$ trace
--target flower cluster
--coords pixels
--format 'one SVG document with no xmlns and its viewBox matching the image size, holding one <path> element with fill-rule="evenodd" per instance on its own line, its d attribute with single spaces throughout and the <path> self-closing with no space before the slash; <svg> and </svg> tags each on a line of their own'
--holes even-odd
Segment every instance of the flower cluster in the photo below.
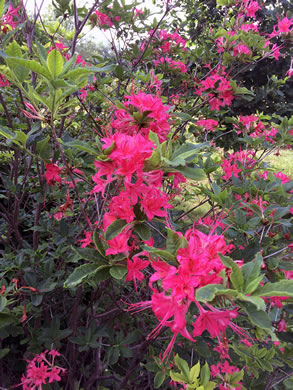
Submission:
<svg viewBox="0 0 293 390">
<path fill-rule="evenodd" d="M 239 177 L 239 173 L 246 169 L 248 170 L 253 168 L 256 163 L 255 156 L 255 152 L 251 150 L 245 150 L 247 151 L 243 151 L 232 153 L 230 154 L 228 158 L 225 158 L 221 165 L 224 174 L 222 177 L 223 180 L 227 180 L 231 179 L 233 174 L 237 178 Z"/>
<path fill-rule="evenodd" d="M 6 87 L 10 85 L 10 84 L 6 77 L 2 74 L 0 74 L 0 87 Z"/>
<path fill-rule="evenodd" d="M 124 133 L 132 136 L 138 133 L 147 138 L 150 131 L 151 131 L 157 134 L 161 142 L 165 140 L 170 129 L 170 125 L 168 121 L 170 117 L 168 113 L 169 107 L 163 104 L 161 99 L 159 97 L 141 92 L 134 94 L 125 97 L 125 101 L 124 104 L 127 110 L 121 109 L 115 111 L 115 118 L 112 122 L 112 128 L 120 133 Z"/>
<path fill-rule="evenodd" d="M 0 20 L 0 31 L 4 34 L 6 34 L 9 30 L 14 29 L 15 29 L 20 22 L 19 20 L 15 20 L 15 18 L 19 19 L 18 10 L 19 12 L 20 6 L 20 5 L 14 9 L 12 4 L 10 2 L 7 12 L 3 15 L 2 16 Z"/>
<path fill-rule="evenodd" d="M 141 302 L 131 305 L 130 310 L 140 310 L 146 307 L 151 307 L 159 322 L 158 326 L 148 335 L 148 339 L 154 337 L 159 333 L 163 326 L 169 327 L 173 333 L 172 339 L 164 353 L 163 359 L 169 356 L 178 334 L 180 334 L 191 341 L 195 341 L 190 334 L 187 328 L 187 323 L 186 316 L 191 303 L 194 302 L 200 313 L 195 322 L 191 324 L 194 326 L 193 337 L 199 336 L 206 330 L 220 341 L 220 337 L 228 326 L 240 333 L 237 326 L 232 323 L 231 319 L 235 318 L 239 315 L 236 310 L 219 310 L 207 304 L 208 310 L 204 309 L 195 299 L 195 293 L 197 289 L 209 284 L 213 284 L 222 283 L 221 271 L 225 272 L 225 267 L 221 261 L 219 254 L 227 254 L 235 247 L 232 245 L 227 245 L 223 235 L 214 235 L 215 225 L 208 235 L 194 229 L 188 230 L 183 238 L 179 233 L 178 235 L 182 242 L 182 246 L 177 252 L 177 258 L 178 266 L 171 265 L 159 259 L 155 258 L 151 260 L 151 265 L 154 271 L 149 280 L 149 285 L 153 292 L 151 301 Z M 154 287 L 154 283 L 159 284 L 161 291 Z"/>
<path fill-rule="evenodd" d="M 230 385 L 229 382 L 229 376 L 233 375 L 235 373 L 240 372 L 240 371 L 237 367 L 230 365 L 228 361 L 226 359 L 223 363 L 219 363 L 216 365 L 212 365 L 211 368 L 211 375 L 214 377 L 220 378 L 223 382 L 222 384 L 219 384 L 219 389 L 222 390 L 238 390 L 242 389 L 242 384 L 238 381 L 239 382 L 235 385 Z"/>
<path fill-rule="evenodd" d="M 217 37 L 216 42 L 219 54 L 224 52 L 224 51 L 233 53 L 232 54 L 232 56 L 236 57 L 237 56 L 239 60 L 243 59 L 243 55 L 246 56 L 251 56 L 252 52 L 250 48 L 242 42 L 238 42 L 237 40 L 229 41 L 226 37 L 222 36 L 218 38 Z M 233 36 L 236 35 L 236 31 L 227 31 L 227 35 Z M 247 25 L 247 29 L 248 31 L 254 27 L 252 27 Z"/>
<path fill-rule="evenodd" d="M 185 64 L 181 61 L 175 61 L 168 57 L 161 57 L 157 60 L 154 60 L 153 62 L 155 66 L 165 64 L 167 64 L 170 69 L 176 70 L 178 69 L 181 73 L 185 73 L 187 72 L 187 68 Z"/>
<path fill-rule="evenodd" d="M 113 196 L 108 206 L 109 211 L 103 216 L 104 230 L 117 219 L 124 220 L 128 225 L 119 235 L 108 241 L 109 247 L 106 251 L 106 255 L 121 253 L 129 253 L 130 247 L 127 243 L 131 236 L 133 225 L 139 214 L 149 221 L 156 217 L 167 217 L 166 209 L 171 207 L 168 196 L 160 189 L 162 185 L 163 171 L 159 169 L 150 170 L 145 168 L 146 161 L 151 158 L 156 145 L 148 138 L 150 131 L 157 133 L 159 140 L 164 140 L 169 130 L 167 107 L 162 104 L 161 100 L 157 97 L 140 92 L 126 97 L 125 109 L 115 110 L 115 118 L 112 123 L 113 134 L 103 138 L 103 150 L 107 157 L 106 161 L 96 161 L 95 165 L 98 171 L 92 178 L 96 185 L 92 192 L 99 193 L 104 197 L 106 189 L 109 184 L 116 189 L 117 196 Z M 137 265 L 138 260 L 134 260 L 134 264 Z"/>
<path fill-rule="evenodd" d="M 34 358 L 28 362 L 26 372 L 21 379 L 21 383 L 23 390 L 42 390 L 42 385 L 50 383 L 61 380 L 61 375 L 65 374 L 65 369 L 56 365 L 55 360 L 56 356 L 60 356 L 59 352 L 55 350 L 50 351 L 46 350 L 46 351 L 38 355 Z"/>
<path fill-rule="evenodd" d="M 181 61 L 177 58 L 177 54 L 182 54 L 186 49 L 186 41 L 176 32 L 170 34 L 165 30 L 161 30 L 155 33 L 150 29 L 149 34 L 154 34 L 152 37 L 153 52 L 157 58 L 153 62 L 155 66 L 160 66 L 162 65 L 170 71 L 178 71 L 181 73 L 187 73 L 187 66 Z M 141 46 L 141 51 L 145 50 L 145 42 Z"/>
<path fill-rule="evenodd" d="M 202 120 L 198 120 L 195 124 L 196 125 L 207 131 L 214 131 L 217 126 L 218 128 L 218 121 L 211 119 L 200 119 Z"/>
<path fill-rule="evenodd" d="M 185 40 L 176 32 L 175 32 L 171 34 L 167 31 L 163 29 L 156 33 L 155 38 L 159 41 L 160 47 L 163 53 L 170 53 L 171 49 L 174 48 L 178 47 L 182 49 L 186 50 L 186 40 Z M 153 33 L 152 29 L 149 33 L 149 35 Z"/>
<path fill-rule="evenodd" d="M 110 12 L 109 16 L 104 13 L 100 12 L 97 10 L 94 15 L 98 26 L 105 29 L 105 28 L 109 27 L 109 28 L 113 27 L 114 22 L 118 22 L 120 21 L 120 17 L 119 16 L 113 17 Z M 92 15 L 92 20 L 94 19 Z"/>
<path fill-rule="evenodd" d="M 247 116 L 240 115 L 238 123 L 234 125 L 234 129 L 235 128 L 238 134 L 244 133 L 248 135 L 252 138 L 259 138 L 264 137 L 264 140 L 271 143 L 275 143 L 275 138 L 278 133 L 277 129 L 273 127 L 271 128 L 263 123 L 256 115 L 245 115 Z"/>
<path fill-rule="evenodd" d="M 233 88 L 230 82 L 226 77 L 228 77 L 223 66 L 212 72 L 212 73 L 199 83 L 200 88 L 197 89 L 196 93 L 201 96 L 208 100 L 211 110 L 220 110 L 220 107 L 226 106 L 231 106 L 234 96 Z"/>
</svg>

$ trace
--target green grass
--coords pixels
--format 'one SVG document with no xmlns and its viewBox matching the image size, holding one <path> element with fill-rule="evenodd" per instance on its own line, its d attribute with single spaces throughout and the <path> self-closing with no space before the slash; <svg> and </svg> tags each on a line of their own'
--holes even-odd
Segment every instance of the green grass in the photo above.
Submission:
<svg viewBox="0 0 293 390">
<path fill-rule="evenodd" d="M 293 176 L 293 150 L 282 150 L 281 149 L 279 157 L 273 154 L 269 156 L 265 160 L 266 163 L 267 161 L 270 165 L 276 172 L 281 171 L 285 174 L 289 176 Z"/>
</svg>

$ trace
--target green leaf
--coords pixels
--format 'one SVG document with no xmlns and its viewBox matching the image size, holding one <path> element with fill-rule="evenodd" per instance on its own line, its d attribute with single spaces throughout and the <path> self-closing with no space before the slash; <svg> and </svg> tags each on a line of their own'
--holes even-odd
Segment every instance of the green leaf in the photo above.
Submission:
<svg viewBox="0 0 293 390">
<path fill-rule="evenodd" d="M 194 168 L 185 166 L 183 167 L 178 167 L 177 166 L 176 171 L 178 171 L 184 176 L 193 180 L 200 181 L 206 179 L 206 175 L 203 169 L 199 168 Z"/>
<path fill-rule="evenodd" d="M 98 251 L 101 255 L 101 256 L 105 257 L 105 249 L 102 243 L 98 233 L 96 229 L 93 233 L 93 241 Z"/>
<path fill-rule="evenodd" d="M 223 264 L 227 267 L 232 269 L 232 272 L 230 276 L 230 279 L 235 289 L 239 290 L 237 291 L 242 291 L 243 285 L 244 285 L 244 281 L 242 273 L 240 269 L 236 263 L 230 257 L 224 256 L 220 254 L 220 257 Z"/>
<path fill-rule="evenodd" d="M 105 72 L 107 72 L 112 71 L 115 67 L 115 65 L 113 64 L 109 64 L 111 65 L 107 65 L 102 67 L 97 67 L 91 66 L 93 67 L 88 67 L 87 69 L 94 73 Z"/>
<path fill-rule="evenodd" d="M 262 298 L 253 296 L 247 296 L 241 293 L 239 295 L 238 293 L 237 299 L 244 300 L 242 301 L 247 301 L 255 305 L 259 311 L 260 310 L 264 311 L 266 310 L 266 306 L 265 302 Z"/>
<path fill-rule="evenodd" d="M 206 385 L 204 386 L 204 390 L 214 390 L 217 385 L 217 383 L 215 382 L 211 382 L 213 381 L 210 382 Z"/>
<path fill-rule="evenodd" d="M 263 286 L 262 286 L 256 289 L 252 295 L 254 296 L 267 297 L 282 296 L 286 296 L 293 297 L 293 280 L 284 280 L 279 282 L 273 283 L 267 283 Z"/>
<path fill-rule="evenodd" d="M 99 267 L 99 269 L 92 275 L 91 275 L 90 279 L 87 280 L 87 283 L 94 288 L 97 288 L 97 286 L 99 283 L 100 282 L 106 280 L 110 278 L 109 268 L 108 264 L 106 267 L 106 265 L 103 267 Z"/>
<path fill-rule="evenodd" d="M 192 119 L 192 116 L 191 115 L 187 113 L 175 112 L 172 116 L 178 117 L 179 118 L 185 121 L 188 121 Z"/>
<path fill-rule="evenodd" d="M 200 362 L 199 362 L 193 366 L 190 370 L 190 380 L 191 382 L 195 382 L 199 375 L 201 371 L 200 364 Z"/>
<path fill-rule="evenodd" d="M 26 144 L 27 138 L 28 138 L 27 134 L 26 134 L 22 131 L 18 130 L 17 129 L 16 134 L 14 138 L 14 141 L 18 142 L 23 146 L 27 145 Z"/>
<path fill-rule="evenodd" d="M 97 156 L 100 153 L 99 150 L 95 149 L 92 147 L 86 142 L 78 140 L 75 140 L 67 142 L 62 141 L 62 144 L 66 146 L 70 147 L 77 150 L 86 152 L 91 155 Z"/>
<path fill-rule="evenodd" d="M 49 159 L 50 155 L 50 144 L 49 146 L 50 137 L 48 134 L 47 137 L 44 139 L 37 142 L 36 147 L 36 151 L 39 156 L 43 159 Z"/>
<path fill-rule="evenodd" d="M 5 308 L 7 304 L 7 298 L 3 296 L 0 295 L 0 312 L 3 311 L 4 307 Z"/>
<path fill-rule="evenodd" d="M 75 268 L 71 275 L 68 277 L 64 283 L 64 288 L 73 288 L 82 283 L 85 279 L 94 274 L 98 271 L 97 270 L 104 266 L 97 267 L 97 265 L 95 264 L 84 264 L 80 266 L 76 268 Z"/>
<path fill-rule="evenodd" d="M 118 77 L 117 78 L 121 80 L 123 77 L 123 72 L 124 74 L 123 68 L 119 65 L 117 65 L 114 70 L 114 74 Z"/>
<path fill-rule="evenodd" d="M 64 60 L 60 52 L 55 49 L 53 49 L 49 54 L 47 58 L 47 66 L 54 80 L 55 78 L 62 73 Z"/>
<path fill-rule="evenodd" d="M 118 109 L 119 109 L 123 110 L 128 111 L 128 110 L 124 104 L 118 100 L 115 100 L 114 102 L 117 108 Z"/>
<path fill-rule="evenodd" d="M 160 388 L 160 387 L 163 383 L 165 379 L 166 375 L 164 372 L 160 371 L 156 373 L 154 380 L 154 388 L 156 389 Z"/>
<path fill-rule="evenodd" d="M 234 372 L 231 376 L 230 381 L 229 383 L 232 385 L 235 385 L 242 380 L 244 375 L 244 371 L 242 370 L 238 372 Z"/>
<path fill-rule="evenodd" d="M 43 46 L 38 42 L 36 43 L 37 47 L 37 51 L 40 58 L 44 66 L 47 66 L 46 62 L 48 55 L 48 49 Z"/>
<path fill-rule="evenodd" d="M 210 369 L 208 363 L 206 362 L 202 367 L 200 371 L 200 381 L 201 385 L 207 385 L 209 383 L 210 375 Z"/>
<path fill-rule="evenodd" d="M 148 228 L 146 224 L 140 223 L 141 224 L 136 224 L 134 227 L 134 232 L 137 233 L 140 238 L 144 241 L 148 241 L 151 237 L 151 232 L 150 228 Z"/>
<path fill-rule="evenodd" d="M 13 139 L 15 136 L 16 135 L 12 132 L 6 127 L 4 127 L 0 125 L 0 135 L 7 139 Z"/>
<path fill-rule="evenodd" d="M 74 88 L 78 89 L 78 87 L 71 83 L 71 84 L 68 82 L 62 79 L 51 80 L 51 85 L 52 85 L 54 89 L 63 88 L 69 88 L 76 87 Z"/>
<path fill-rule="evenodd" d="M 161 161 L 161 155 L 157 147 L 153 152 L 150 158 L 146 159 L 144 162 L 144 171 L 147 172 L 148 172 L 155 169 L 159 164 Z"/>
<path fill-rule="evenodd" d="M 4 12 L 4 10 L 5 0 L 0 0 L 0 16 L 1 18 Z"/>
<path fill-rule="evenodd" d="M 72 245 L 72 249 L 79 257 L 79 259 L 88 260 L 86 261 L 91 262 L 97 264 L 101 264 L 101 262 L 105 262 L 105 259 L 100 257 L 98 252 L 93 248 L 88 248 L 90 247 L 84 248 L 77 248 L 73 246 Z"/>
<path fill-rule="evenodd" d="M 196 300 L 203 302 L 208 301 L 212 301 L 215 297 L 217 295 L 228 295 L 236 297 L 237 295 L 237 290 L 227 289 L 224 286 L 216 284 L 210 284 L 201 288 L 196 291 Z"/>
<path fill-rule="evenodd" d="M 116 265 L 110 268 L 110 275 L 114 278 L 118 280 L 120 280 L 126 275 L 127 271 L 128 273 L 127 266 L 123 265 Z"/>
<path fill-rule="evenodd" d="M 160 147 L 160 142 L 157 134 L 151 131 L 150 130 L 148 138 L 157 146 Z"/>
<path fill-rule="evenodd" d="M 167 234 L 166 247 L 167 251 L 175 255 L 176 255 L 178 249 L 182 248 L 186 248 L 188 245 L 186 239 L 182 236 L 180 237 L 177 233 L 172 230 L 168 228 L 167 229 Z"/>
<path fill-rule="evenodd" d="M 241 271 L 245 280 L 245 284 L 244 289 L 245 293 L 249 294 L 253 291 L 249 291 L 253 286 L 252 281 L 253 283 L 256 279 L 258 280 L 259 273 L 261 269 L 261 267 L 263 263 L 263 258 L 260 253 L 256 253 L 255 259 L 245 264 L 241 267 Z"/>
<path fill-rule="evenodd" d="M 193 159 L 195 155 L 199 154 L 198 153 L 198 149 L 200 149 L 204 147 L 209 145 L 207 142 L 206 143 L 196 144 L 185 143 L 176 150 L 174 152 L 172 156 L 172 160 L 177 159 L 175 158 L 179 157 L 185 160 L 192 158 Z"/>
<path fill-rule="evenodd" d="M 11 325 L 11 324 L 19 322 L 19 320 L 17 320 L 16 316 L 15 316 L 10 313 L 0 313 L 0 330 L 3 327 Z"/>
<path fill-rule="evenodd" d="M 10 57 L 8 58 L 11 64 L 12 63 L 22 65 L 24 66 L 33 72 L 39 74 L 43 76 L 47 79 L 50 80 L 51 78 L 51 76 L 47 69 L 36 61 L 34 60 L 28 60 L 14 57 Z"/>
<path fill-rule="evenodd" d="M 188 380 L 188 378 L 187 378 L 183 375 L 182 374 L 171 371 L 170 372 L 170 376 L 173 381 L 177 382 L 181 382 L 186 383 Z"/>
<path fill-rule="evenodd" d="M 70 70 L 64 74 L 64 78 L 67 78 L 74 81 L 78 81 L 79 80 L 83 77 L 90 75 L 92 72 L 86 68 L 78 68 Z"/>
<path fill-rule="evenodd" d="M 176 366 L 184 375 L 188 380 L 189 382 L 190 378 L 189 367 L 187 362 L 184 359 L 180 358 L 178 354 L 177 354 L 174 359 Z M 198 363 L 198 371 L 197 375 L 195 379 L 196 379 L 199 373 L 200 369 L 200 363 Z"/>
<path fill-rule="evenodd" d="M 5 51 L 6 55 L 10 57 L 17 57 L 21 58 L 22 56 L 22 52 L 20 47 L 18 43 L 14 40 L 7 46 L 7 47 Z"/>
<path fill-rule="evenodd" d="M 254 292 L 255 290 L 260 284 L 264 276 L 265 275 L 260 275 L 255 279 L 250 282 L 251 283 L 245 284 L 244 290 L 245 294 L 250 294 Z"/>
<path fill-rule="evenodd" d="M 170 261 L 171 263 L 175 263 L 177 264 L 176 256 L 175 256 L 169 252 L 165 250 L 158 249 L 153 247 L 145 246 L 143 246 L 143 249 L 160 257 L 167 261 Z"/>
<path fill-rule="evenodd" d="M 116 219 L 113 223 L 109 225 L 107 229 L 105 234 L 105 238 L 107 241 L 112 239 L 121 233 L 123 230 L 127 225 L 126 221 L 121 219 Z"/>
<path fill-rule="evenodd" d="M 2 348 L 4 349 L 0 349 L 0 359 L 4 358 L 10 351 L 10 349 L 8 348 Z"/>
<path fill-rule="evenodd" d="M 252 323 L 260 328 L 267 330 L 271 330 L 272 324 L 271 326 L 271 321 L 268 315 L 264 311 L 260 310 L 257 309 L 253 304 L 246 302 L 242 302 L 240 306 L 244 309 Z"/>
<path fill-rule="evenodd" d="M 112 151 L 116 148 L 116 144 L 114 140 L 111 145 L 103 150 L 103 154 L 107 156 L 111 154 Z"/>
</svg>

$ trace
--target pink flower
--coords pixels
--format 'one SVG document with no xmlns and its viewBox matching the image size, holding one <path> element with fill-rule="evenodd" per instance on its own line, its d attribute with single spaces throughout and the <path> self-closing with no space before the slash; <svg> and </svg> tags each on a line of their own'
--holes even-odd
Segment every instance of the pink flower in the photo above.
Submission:
<svg viewBox="0 0 293 390">
<path fill-rule="evenodd" d="M 85 237 L 86 238 L 79 240 L 78 241 L 83 244 L 81 244 L 81 248 L 83 248 L 90 245 L 93 242 L 91 236 L 92 238 L 92 232 L 85 232 Z"/>
<path fill-rule="evenodd" d="M 50 164 L 45 164 L 46 170 L 46 172 L 44 176 L 46 180 L 49 185 L 54 185 L 58 182 L 59 183 L 61 183 L 61 177 L 59 176 L 62 171 L 57 165 L 53 163 L 48 163 Z"/>
<path fill-rule="evenodd" d="M 10 85 L 10 84 L 6 77 L 2 74 L 0 74 L 0 87 L 6 87 Z"/>
<path fill-rule="evenodd" d="M 218 125 L 218 121 L 216 121 L 212 119 L 204 119 L 197 121 L 195 124 L 198 126 L 202 127 L 207 130 L 213 131 L 215 127 L 219 126 Z"/>
<path fill-rule="evenodd" d="M 45 352 L 38 355 L 32 360 L 28 362 L 26 373 L 26 375 L 23 374 L 21 380 L 21 385 L 23 386 L 23 390 L 32 390 L 36 389 L 41 390 L 43 384 L 51 383 L 55 381 L 60 381 L 61 379 L 60 373 L 61 374 L 65 373 L 65 369 L 55 365 L 54 360 L 56 356 L 61 356 L 58 352 L 54 350 L 50 351 L 50 352 L 46 350 Z M 53 357 L 51 363 L 46 356 L 47 353 Z"/>
<path fill-rule="evenodd" d="M 110 248 L 106 249 L 106 256 L 110 255 L 110 254 L 114 255 L 120 253 L 128 253 L 128 252 L 130 248 L 128 245 L 128 241 L 130 237 L 131 232 L 123 232 L 107 242 Z"/>
<path fill-rule="evenodd" d="M 282 56 L 280 52 L 280 47 L 277 46 L 277 44 L 273 44 L 272 48 L 271 49 L 272 56 L 277 60 L 279 60 L 280 56 L 281 58 Z"/>
<path fill-rule="evenodd" d="M 11 29 L 15 29 L 20 22 L 19 20 L 15 21 L 14 18 L 14 17 L 18 17 L 18 12 L 21 7 L 20 4 L 17 8 L 13 8 L 12 4 L 10 2 L 7 13 L 3 15 L 2 16 L 0 20 L 0 32 L 3 32 L 5 35 L 8 31 L 10 26 Z"/>
<path fill-rule="evenodd" d="M 156 271 L 150 278 L 149 281 L 149 285 L 154 291 L 153 287 L 153 283 L 163 278 L 167 278 L 172 275 L 176 274 L 177 270 L 177 268 L 159 260 L 156 261 L 151 263 L 152 268 Z"/>
<path fill-rule="evenodd" d="M 201 96 L 203 91 L 211 90 L 215 90 L 210 92 L 207 96 L 211 109 L 214 110 L 214 109 L 219 110 L 221 106 L 225 106 L 226 105 L 230 106 L 234 98 L 234 94 L 232 86 L 229 81 L 225 77 L 226 74 L 224 68 L 220 68 L 216 70 L 218 71 L 214 71 L 212 75 L 207 77 L 205 80 L 201 81 L 201 87 L 196 93 Z"/>
<path fill-rule="evenodd" d="M 283 319 L 279 322 L 278 327 L 278 332 L 281 332 L 286 331 L 287 327 L 286 321 Z"/>
<path fill-rule="evenodd" d="M 98 11 L 96 11 L 97 20 L 100 27 L 102 27 L 106 26 L 111 27 L 113 26 L 113 22 L 111 20 L 107 15 L 102 13 Z"/>
<path fill-rule="evenodd" d="M 291 59 L 290 67 L 286 74 L 289 77 L 293 76 L 293 56 Z M 293 135 L 293 129 L 288 132 L 290 133 L 288 134 Z"/>
<path fill-rule="evenodd" d="M 268 176 L 268 171 L 266 171 L 261 174 L 259 174 L 259 177 L 264 178 L 262 179 L 267 180 Z"/>
<path fill-rule="evenodd" d="M 59 374 L 61 373 L 61 369 L 56 367 L 52 367 L 52 368 L 48 375 L 49 379 L 49 383 L 51 383 L 55 381 L 60 381 L 61 379 L 60 375 Z"/>
<path fill-rule="evenodd" d="M 246 4 L 246 8 L 245 9 L 247 18 L 248 17 L 256 18 L 255 14 L 257 11 L 261 9 L 261 8 L 258 3 L 258 1 L 250 1 L 245 0 Z"/>
<path fill-rule="evenodd" d="M 280 179 L 283 185 L 284 184 L 290 182 L 290 178 L 287 175 L 283 174 L 280 170 L 278 173 L 274 173 L 274 175 L 275 177 Z"/>
<path fill-rule="evenodd" d="M 233 55 L 233 56 L 242 55 L 240 54 L 250 55 L 252 54 L 251 50 L 245 45 L 243 44 L 238 44 L 235 48 L 234 46 Z"/>
<path fill-rule="evenodd" d="M 226 328 L 230 325 L 230 319 L 235 318 L 239 315 L 236 310 L 227 311 L 218 311 L 210 312 L 202 310 L 196 321 L 193 325 L 194 327 L 193 336 L 198 336 L 202 334 L 206 329 L 210 333 L 211 337 L 216 338 L 214 337 L 219 337 L 220 334 L 224 332 Z"/>
<path fill-rule="evenodd" d="M 137 278 L 137 280 L 142 281 L 144 278 L 144 274 L 140 271 L 146 268 L 149 264 L 149 261 L 145 260 L 143 260 L 139 257 L 138 256 L 134 256 L 132 260 L 128 259 L 127 260 L 127 265 L 128 273 L 126 277 L 126 282 L 133 280 L 134 282 Z"/>
<path fill-rule="evenodd" d="M 240 28 L 240 30 L 247 32 L 251 31 L 258 32 L 258 30 L 257 21 L 256 23 L 252 23 L 242 24 Z"/>
<path fill-rule="evenodd" d="M 143 10 L 138 9 L 135 7 L 134 6 L 135 16 L 138 16 L 139 14 L 143 14 Z"/>
<path fill-rule="evenodd" d="M 252 343 L 250 342 L 246 339 L 241 339 L 240 341 L 248 347 L 252 346 Z"/>
<path fill-rule="evenodd" d="M 126 192 L 122 191 L 118 196 L 112 198 L 111 202 L 109 206 L 110 214 L 114 216 L 117 219 L 123 219 L 128 223 L 132 222 L 134 220 L 135 216 L 132 208 L 134 204 L 132 203 L 130 198 L 128 197 Z"/>
<path fill-rule="evenodd" d="M 57 219 L 55 220 L 60 221 L 64 216 L 64 212 L 58 212 L 53 215 L 54 219 Z"/>
<path fill-rule="evenodd" d="M 151 187 L 153 188 L 148 188 L 148 190 L 143 193 L 143 197 L 141 201 L 141 205 L 146 215 L 149 220 L 152 220 L 155 216 L 164 217 L 168 214 L 166 214 L 166 209 L 168 208 L 172 208 L 172 206 L 168 203 L 168 199 L 166 194 L 155 187 Z"/>
<path fill-rule="evenodd" d="M 282 19 L 278 19 L 278 25 L 279 32 L 284 33 L 289 33 L 291 32 L 290 28 L 293 23 L 293 18 L 287 19 L 289 18 L 285 17 Z"/>
</svg>

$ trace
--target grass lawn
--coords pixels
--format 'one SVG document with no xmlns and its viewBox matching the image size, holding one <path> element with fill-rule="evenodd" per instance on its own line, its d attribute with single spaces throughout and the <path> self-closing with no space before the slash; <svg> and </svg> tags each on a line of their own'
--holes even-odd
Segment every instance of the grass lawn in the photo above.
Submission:
<svg viewBox="0 0 293 390">
<path fill-rule="evenodd" d="M 279 157 L 273 154 L 268 157 L 265 161 L 269 163 L 272 168 L 276 171 L 281 171 L 285 174 L 292 177 L 293 179 L 293 150 L 282 150 L 281 149 Z"/>
</svg>

